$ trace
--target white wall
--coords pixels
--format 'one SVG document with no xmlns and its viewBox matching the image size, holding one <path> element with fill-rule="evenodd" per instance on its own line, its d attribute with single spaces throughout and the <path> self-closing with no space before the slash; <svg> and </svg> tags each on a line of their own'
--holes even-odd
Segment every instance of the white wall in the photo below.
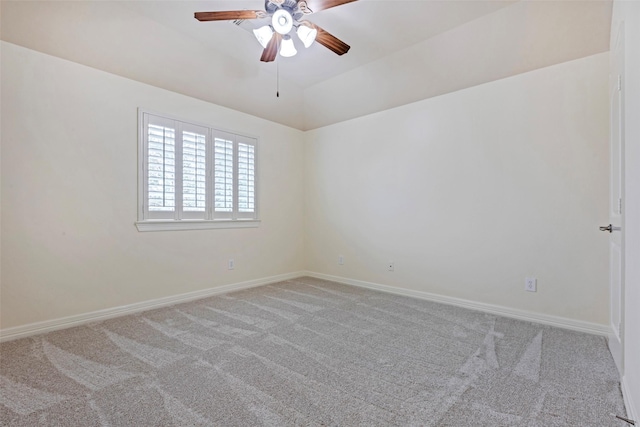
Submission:
<svg viewBox="0 0 640 427">
<path fill-rule="evenodd" d="M 2 41 L 2 131 L 2 215 L 1 328 L 7 328 L 234 283 L 298 271 L 304 268 L 302 192 L 302 133 L 297 130 L 10 44 Z M 137 213 L 137 107 L 168 114 L 259 137 L 259 198 L 262 222 L 259 228 L 247 229 L 139 233 L 134 225 Z M 228 258 L 235 258 L 235 271 L 226 270 Z"/>
<path fill-rule="evenodd" d="M 608 54 L 599 54 L 304 133 L 264 120 L 2 42 L 2 272 L 1 325 L 2 329 L 233 283 L 303 270 L 368 281 L 605 325 L 607 321 L 607 242 L 596 227 L 607 222 L 608 163 L 607 88 Z M 140 233 L 135 230 L 137 166 L 136 110 L 138 106 L 237 131 L 260 135 L 261 226 L 257 229 Z M 534 294 L 523 292 L 524 276 L 537 276 L 540 290 Z M 233 256 L 237 269 L 228 272 L 225 261 Z M 386 261 L 395 260 L 396 272 L 386 272 Z M 337 266 L 337 255 L 345 255 L 345 266 Z"/>
<path fill-rule="evenodd" d="M 307 269 L 318 273 L 420 291 L 604 325 L 608 319 L 608 239 L 597 227 L 608 222 L 608 52 L 520 75 L 307 132 L 306 136 L 306 241 Z M 538 277 L 538 293 L 523 291 L 525 276 Z M 386 262 L 395 260 L 395 272 L 387 272 Z M 343 267 L 336 264 L 339 253 L 346 258 Z"/>
<path fill-rule="evenodd" d="M 637 425 L 640 418 L 640 361 L 640 335 L 637 330 L 640 323 L 640 311 L 638 307 L 640 299 L 640 119 L 640 2 L 634 1 L 614 1 L 612 25 L 612 43 L 620 25 L 624 21 L 625 35 L 625 73 L 626 81 L 622 84 L 625 103 L 625 191 L 624 195 L 625 223 L 625 304 L 624 365 L 623 388 L 630 417 L 635 419 Z"/>
</svg>

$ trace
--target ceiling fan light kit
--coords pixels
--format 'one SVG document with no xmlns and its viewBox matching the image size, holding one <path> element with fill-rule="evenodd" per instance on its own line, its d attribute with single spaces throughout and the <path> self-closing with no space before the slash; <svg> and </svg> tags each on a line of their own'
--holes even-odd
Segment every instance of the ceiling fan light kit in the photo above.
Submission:
<svg viewBox="0 0 640 427">
<path fill-rule="evenodd" d="M 253 32 L 256 38 L 263 48 L 266 48 L 268 44 L 271 40 L 273 36 L 274 31 L 268 24 L 257 29 L 254 29 Z"/>
<path fill-rule="evenodd" d="M 316 39 L 318 31 L 314 28 L 311 27 L 305 23 L 301 23 L 298 27 L 297 32 L 298 37 L 302 42 L 305 47 L 306 48 L 310 47 Z"/>
<path fill-rule="evenodd" d="M 264 62 L 273 62 L 279 50 L 280 55 L 284 57 L 294 56 L 297 52 L 293 40 L 289 34 L 295 26 L 297 36 L 306 48 L 310 47 L 315 41 L 339 55 L 349 52 L 350 46 L 318 26 L 302 19 L 307 15 L 320 11 L 352 2 L 357 0 L 265 0 L 265 11 L 257 10 L 198 12 L 194 15 L 197 20 L 204 22 L 209 21 L 232 20 L 265 19 L 270 17 L 270 23 L 253 30 L 254 35 L 264 50 L 260 59 Z"/>
<path fill-rule="evenodd" d="M 290 35 L 285 35 L 281 43 L 280 52 L 279 52 L 281 56 L 286 57 L 291 57 L 296 55 L 297 53 L 294 43 Z"/>
</svg>

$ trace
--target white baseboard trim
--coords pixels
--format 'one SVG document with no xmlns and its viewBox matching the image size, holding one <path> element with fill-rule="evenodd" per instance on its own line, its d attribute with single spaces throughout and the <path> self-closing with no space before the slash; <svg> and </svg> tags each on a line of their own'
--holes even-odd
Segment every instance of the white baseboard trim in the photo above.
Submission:
<svg viewBox="0 0 640 427">
<path fill-rule="evenodd" d="M 637 426 L 640 422 L 640 419 L 637 411 L 634 405 L 634 403 L 630 395 L 630 391 L 628 388 L 628 381 L 626 376 L 622 378 L 621 385 L 622 392 L 627 413 L 626 418 L 628 418 L 635 421 Z"/>
<path fill-rule="evenodd" d="M 355 286 L 399 295 L 412 297 L 474 310 L 535 323 L 543 324 L 576 331 L 607 337 L 610 331 L 609 326 L 588 322 L 582 321 L 556 316 L 510 308 L 502 306 L 483 303 L 421 291 L 407 289 L 324 274 L 310 271 L 305 271 L 306 276 L 333 281 Z"/>
<path fill-rule="evenodd" d="M 204 298 L 216 295 L 255 287 L 304 276 L 304 272 L 293 272 L 259 279 L 220 286 L 216 287 L 137 303 L 76 315 L 9 328 L 0 329 L 0 342 L 8 341 L 29 336 L 113 318 L 176 304 Z"/>
<path fill-rule="evenodd" d="M 201 290 L 107 309 L 4 329 L 0 329 L 0 343 L 29 336 L 122 316 L 225 293 L 255 287 L 304 276 L 308 276 L 389 293 L 417 298 L 470 309 L 531 322 L 549 325 L 566 329 L 598 335 L 607 336 L 610 332 L 608 326 L 565 318 L 477 302 L 420 291 L 400 288 L 309 271 L 295 272 Z"/>
</svg>

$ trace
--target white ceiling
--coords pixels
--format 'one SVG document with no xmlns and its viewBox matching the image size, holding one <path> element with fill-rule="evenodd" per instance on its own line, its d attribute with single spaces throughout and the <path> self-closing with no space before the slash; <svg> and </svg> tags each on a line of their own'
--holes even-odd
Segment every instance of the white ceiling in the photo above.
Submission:
<svg viewBox="0 0 640 427">
<path fill-rule="evenodd" d="M 192 17 L 195 11 L 262 9 L 265 3 L 260 0 L 197 1 L 3 1 L 1 5 L 1 36 L 3 40 L 156 86 L 188 95 L 304 130 L 311 129 L 542 67 L 602 52 L 608 50 L 611 15 L 611 0 L 498 1 L 362 0 L 312 14 L 309 19 L 350 45 L 351 49 L 346 55 L 338 56 L 317 43 L 305 50 L 298 42 L 298 55 L 292 58 L 280 58 L 274 63 L 260 63 L 262 49 L 250 31 L 255 22 L 245 21 L 239 26 L 230 22 L 199 22 Z M 275 97 L 277 67 L 279 71 L 280 98 Z"/>
</svg>

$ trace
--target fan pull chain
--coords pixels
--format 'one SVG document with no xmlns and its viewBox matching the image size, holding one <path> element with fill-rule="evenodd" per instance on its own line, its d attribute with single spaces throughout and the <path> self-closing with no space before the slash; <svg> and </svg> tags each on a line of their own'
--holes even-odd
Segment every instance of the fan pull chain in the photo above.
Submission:
<svg viewBox="0 0 640 427">
<path fill-rule="evenodd" d="M 277 76 L 277 90 L 276 95 L 279 99 L 279 61 L 276 57 Z"/>
</svg>

